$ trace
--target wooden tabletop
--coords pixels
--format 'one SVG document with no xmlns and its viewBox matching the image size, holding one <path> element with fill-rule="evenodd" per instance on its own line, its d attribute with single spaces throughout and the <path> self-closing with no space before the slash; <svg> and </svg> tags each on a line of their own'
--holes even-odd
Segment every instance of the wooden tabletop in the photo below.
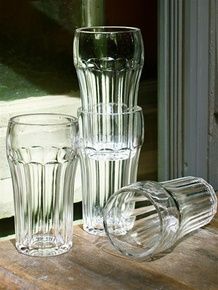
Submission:
<svg viewBox="0 0 218 290">
<path fill-rule="evenodd" d="M 14 240 L 0 241 L 0 289 L 54 289 L 98 290 L 117 289 L 121 290 L 136 289 L 146 289 L 150 290 L 154 289 L 169 290 L 173 289 L 180 290 L 184 289 L 211 290 L 218 290 L 218 214 L 211 224 L 197 231 L 182 241 L 170 254 L 166 255 L 160 259 L 150 262 L 137 262 L 121 255 L 112 247 L 107 239 L 103 237 L 92 236 L 83 231 L 80 225 L 74 226 L 74 245 L 72 249 L 69 253 L 59 256 L 47 258 L 35 258 L 19 254 L 14 247 Z"/>
</svg>

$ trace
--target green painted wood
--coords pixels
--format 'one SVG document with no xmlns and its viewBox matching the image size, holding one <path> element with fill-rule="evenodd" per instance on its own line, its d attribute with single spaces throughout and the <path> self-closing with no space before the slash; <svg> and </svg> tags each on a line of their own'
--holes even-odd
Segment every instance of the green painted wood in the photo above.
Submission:
<svg viewBox="0 0 218 290">
<path fill-rule="evenodd" d="M 57 95 L 69 93 L 78 89 L 77 79 L 73 65 L 73 56 L 72 41 L 75 29 L 83 25 L 93 24 L 98 25 L 102 24 L 104 11 L 103 6 L 104 1 L 74 0 L 64 1 L 60 0 L 16 1 L 8 0 L 10 1 L 0 1 L 0 101 L 29 97 L 30 96 Z"/>
</svg>

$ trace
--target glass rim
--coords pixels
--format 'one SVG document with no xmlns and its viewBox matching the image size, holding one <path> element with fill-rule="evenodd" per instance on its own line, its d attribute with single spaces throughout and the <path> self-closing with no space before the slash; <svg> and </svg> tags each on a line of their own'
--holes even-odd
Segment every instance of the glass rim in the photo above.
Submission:
<svg viewBox="0 0 218 290">
<path fill-rule="evenodd" d="M 74 123 L 72 124 L 77 124 L 78 122 L 78 118 L 70 115 L 59 113 L 29 113 L 27 114 L 22 114 L 14 116 L 10 118 L 8 123 L 11 124 L 21 125 L 30 126 L 64 126 Z M 45 119 L 41 120 L 35 120 L 34 122 L 34 118 L 30 118 L 32 117 L 36 116 L 35 117 L 41 116 L 48 117 L 57 117 L 57 121 L 55 122 L 49 122 L 49 118 L 45 124 Z M 25 122 L 25 118 L 27 118 L 27 119 Z M 61 122 L 61 120 L 62 118 L 63 122 Z M 21 119 L 19 122 L 19 118 Z"/>
<path fill-rule="evenodd" d="M 102 34 L 110 34 L 127 33 L 141 32 L 140 28 L 136 27 L 126 26 L 84 26 L 86 27 L 82 27 L 75 29 L 76 33 L 97 34 L 95 33 Z M 94 29 L 102 29 L 102 31 L 94 31 Z M 111 32 L 110 30 L 111 28 Z M 112 30 L 113 29 L 115 30 Z"/>
<path fill-rule="evenodd" d="M 124 104 L 110 103 L 101 103 L 101 105 L 104 105 L 105 107 L 111 105 L 116 105 L 119 107 L 120 105 L 120 112 L 119 110 L 114 112 L 112 111 L 108 112 L 107 110 L 103 111 L 100 111 L 100 112 L 96 110 L 100 104 L 98 104 L 91 107 L 92 108 L 85 109 L 81 107 L 79 107 L 77 112 L 79 116 L 81 114 L 89 115 L 110 116 L 127 115 L 132 115 L 136 113 L 142 113 L 142 107 L 138 106 L 139 105 L 130 108 L 126 107 L 126 110 L 122 109 L 122 105 L 124 105 Z M 94 107 L 94 111 L 93 109 Z"/>
<path fill-rule="evenodd" d="M 149 183 L 153 183 L 154 185 L 158 185 L 161 192 L 165 194 L 167 197 L 171 197 L 171 196 L 161 183 L 156 181 L 148 180 L 144 180 L 146 181 L 138 181 L 130 184 L 126 186 L 122 187 L 115 192 L 108 200 L 106 204 L 106 205 L 111 202 L 113 199 L 115 197 L 121 194 L 135 193 L 141 194 L 141 195 L 146 197 L 151 203 L 154 207 L 159 218 L 161 227 L 163 226 L 163 224 L 164 216 L 163 216 L 161 211 L 162 207 L 158 202 L 156 202 L 153 196 L 150 192 L 147 191 L 142 189 L 138 189 L 137 186 L 139 184 Z M 106 208 L 108 206 L 105 206 L 105 207 Z"/>
<path fill-rule="evenodd" d="M 150 202 L 154 208 L 158 217 L 160 224 L 158 235 L 160 236 L 162 231 L 163 225 L 164 216 L 161 213 L 161 206 L 157 203 L 154 200 L 152 195 L 145 191 L 132 187 L 134 186 L 140 183 L 142 183 L 140 181 L 133 183 L 123 187 L 118 190 L 112 195 L 111 195 L 107 201 L 103 211 L 104 228 L 107 236 L 108 236 L 113 245 L 120 251 L 124 253 L 129 256 L 131 256 L 128 251 L 125 250 L 125 248 L 119 247 L 113 242 L 113 238 L 110 236 L 112 236 L 109 230 L 108 231 L 107 214 L 108 210 L 107 209 L 108 205 L 113 201 L 113 199 L 120 195 L 122 195 L 132 193 L 138 193 L 147 198 Z M 152 246 L 148 253 L 146 255 L 148 257 L 149 253 L 154 251 L 158 248 L 161 241 L 160 239 L 159 241 L 156 245 Z M 144 259 L 145 257 L 146 256 L 141 253 L 140 253 L 136 255 L 136 257 Z M 158 184 L 158 182 L 149 180 L 141 181 L 143 182 L 151 182 L 155 184 Z M 164 190 L 164 193 L 168 194 L 167 193 L 166 191 L 161 185 L 161 190 Z"/>
</svg>

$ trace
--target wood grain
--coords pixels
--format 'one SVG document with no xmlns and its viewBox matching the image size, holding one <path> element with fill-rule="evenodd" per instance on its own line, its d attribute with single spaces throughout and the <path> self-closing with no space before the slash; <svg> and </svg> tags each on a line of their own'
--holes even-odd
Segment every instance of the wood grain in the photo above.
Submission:
<svg viewBox="0 0 218 290">
<path fill-rule="evenodd" d="M 137 262 L 119 254 L 111 245 L 106 238 L 93 236 L 88 234 L 82 230 L 81 226 L 74 226 L 74 246 L 70 252 L 60 256 L 48 258 L 34 258 L 19 254 L 14 247 L 14 240 L 0 241 L 0 289 L 62 289 L 91 290 L 97 289 L 110 290 L 117 289 L 121 290 L 138 289 L 145 289 L 178 290 L 182 289 L 211 290 L 218 290 L 218 244 L 217 215 L 216 219 L 208 226 L 196 232 L 182 241 L 170 254 L 166 255 L 160 259 L 150 262 Z"/>
</svg>

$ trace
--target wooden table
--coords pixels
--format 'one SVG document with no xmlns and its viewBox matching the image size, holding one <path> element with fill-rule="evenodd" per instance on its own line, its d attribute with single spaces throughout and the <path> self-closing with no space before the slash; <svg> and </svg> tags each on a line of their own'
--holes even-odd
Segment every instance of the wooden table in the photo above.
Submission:
<svg viewBox="0 0 218 290">
<path fill-rule="evenodd" d="M 115 251 L 106 238 L 92 236 L 83 231 L 80 225 L 74 226 L 74 245 L 72 250 L 68 253 L 60 256 L 48 258 L 35 258 L 19 254 L 14 247 L 14 240 L 0 241 L 0 289 L 54 289 L 98 290 L 117 289 L 121 290 L 136 289 L 146 289 L 150 290 L 154 289 L 169 290 L 174 289 L 179 290 L 186 289 L 209 290 L 218 290 L 218 214 L 211 224 L 204 228 L 199 230 L 184 240 L 175 248 L 173 252 L 157 260 L 150 262 L 137 262 L 121 255 Z"/>
</svg>

